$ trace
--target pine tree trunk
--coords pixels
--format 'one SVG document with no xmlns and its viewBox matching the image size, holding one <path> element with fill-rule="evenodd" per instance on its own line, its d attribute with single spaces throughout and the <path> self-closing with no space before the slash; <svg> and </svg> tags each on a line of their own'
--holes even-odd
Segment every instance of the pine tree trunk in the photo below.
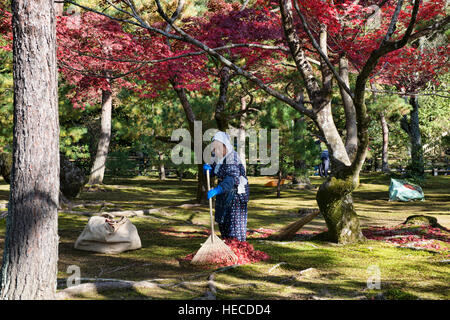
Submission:
<svg viewBox="0 0 450 320">
<path fill-rule="evenodd" d="M 230 67 L 224 66 L 220 72 L 220 78 L 219 97 L 218 101 L 216 105 L 215 115 L 215 119 L 217 124 L 217 128 L 221 131 L 226 131 L 229 127 L 229 121 L 226 116 L 225 111 L 228 98 L 228 91 L 229 85 L 231 78 L 231 72 Z"/>
<path fill-rule="evenodd" d="M 177 85 L 177 81 L 175 79 L 171 79 L 170 82 L 177 95 L 184 110 L 188 123 L 191 136 L 192 138 L 194 135 L 194 123 L 196 120 L 195 115 L 189 102 L 185 89 Z M 198 173 L 197 184 L 196 199 L 197 203 L 205 204 L 207 203 L 206 196 L 206 179 L 203 173 L 203 168 L 201 164 L 198 167 Z M 194 145 L 192 145 L 192 149 L 194 149 Z M 201 150 L 204 150 L 203 145 Z"/>
<path fill-rule="evenodd" d="M 282 173 L 281 168 L 278 172 L 277 177 L 277 198 L 280 198 L 281 194 L 281 187 Z"/>
<path fill-rule="evenodd" d="M 98 184 L 102 184 L 104 176 L 105 169 L 108 152 L 111 139 L 111 128 L 112 98 L 112 92 L 110 91 L 102 90 L 102 103 L 101 122 L 100 135 L 97 148 L 97 151 L 94 163 L 92 167 L 88 184 L 93 185 Z"/>
<path fill-rule="evenodd" d="M 415 176 L 422 177 L 424 174 L 424 170 L 423 149 L 422 145 L 420 128 L 419 123 L 419 106 L 417 97 L 414 96 L 410 98 L 410 103 L 413 108 L 410 113 L 410 122 L 409 129 L 410 133 L 411 149 L 412 170 L 412 174 Z"/>
<path fill-rule="evenodd" d="M 245 150 L 246 144 L 245 146 L 246 140 L 246 132 L 245 127 L 246 117 L 247 116 L 243 115 L 240 118 L 240 122 L 238 134 L 238 149 L 237 151 L 238 153 L 245 170 L 246 170 L 246 155 Z M 241 111 L 242 111 L 246 110 L 247 106 L 247 104 L 246 97 L 245 96 L 241 98 Z"/>
<path fill-rule="evenodd" d="M 389 130 L 385 115 L 384 115 L 384 111 L 380 112 L 380 118 L 382 130 L 383 143 L 382 148 L 382 171 L 386 173 L 387 172 L 389 172 L 388 157 L 389 134 Z"/>
<path fill-rule="evenodd" d="M 58 249 L 58 221 L 57 210 L 59 198 L 59 129 L 57 83 L 55 15 L 53 1 L 43 0 L 30 1 L 14 0 L 12 4 L 13 20 L 13 37 L 14 120 L 13 139 L 13 160 L 4 252 L 1 274 L 0 299 L 53 299 L 56 293 Z"/>
<path fill-rule="evenodd" d="M 159 161 L 159 179 L 161 180 L 165 180 L 166 178 L 165 172 L 164 159 L 164 154 L 161 152 L 158 153 Z"/>
</svg>

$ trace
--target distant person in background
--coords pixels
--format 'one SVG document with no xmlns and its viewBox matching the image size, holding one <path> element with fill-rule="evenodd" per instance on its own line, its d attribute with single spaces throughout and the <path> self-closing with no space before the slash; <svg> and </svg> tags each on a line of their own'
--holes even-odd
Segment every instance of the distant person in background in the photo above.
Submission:
<svg viewBox="0 0 450 320">
<path fill-rule="evenodd" d="M 328 177 L 329 163 L 330 162 L 329 157 L 329 152 L 326 148 L 321 154 L 321 163 L 319 166 L 319 175 L 322 177 Z"/>
</svg>

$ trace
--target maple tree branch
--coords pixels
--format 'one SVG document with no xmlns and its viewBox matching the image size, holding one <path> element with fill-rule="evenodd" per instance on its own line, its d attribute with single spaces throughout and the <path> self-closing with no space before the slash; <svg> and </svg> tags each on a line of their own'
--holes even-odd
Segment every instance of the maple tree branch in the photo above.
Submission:
<svg viewBox="0 0 450 320">
<path fill-rule="evenodd" d="M 241 8 L 240 7 L 240 11 L 243 11 L 245 9 L 249 2 L 249 0 L 244 0 L 244 2 Z"/>
<path fill-rule="evenodd" d="M 133 15 L 129 12 L 121 8 L 114 4 L 109 0 L 106 0 L 109 5 L 110 5 L 118 11 L 130 16 L 131 17 L 133 17 Z"/>
<path fill-rule="evenodd" d="M 327 98 L 323 96 L 321 89 L 315 76 L 315 74 L 310 63 L 306 58 L 305 52 L 301 41 L 296 30 L 292 13 L 292 1 L 288 0 L 279 0 L 279 4 L 282 24 L 285 37 L 289 47 L 290 53 L 298 71 L 302 75 L 308 95 L 313 102 L 314 100 L 313 108 L 315 114 L 329 102 Z M 303 104 L 301 104 L 302 108 Z"/>
<path fill-rule="evenodd" d="M 395 94 L 401 96 L 436 96 L 448 99 L 450 99 L 450 93 L 450 92 L 445 92 L 449 94 L 449 95 L 444 95 L 434 92 L 436 91 L 430 92 L 408 92 L 392 91 L 388 90 L 370 89 L 366 89 L 366 91 L 374 93 L 380 93 Z"/>
<path fill-rule="evenodd" d="M 369 57 L 358 76 L 356 80 L 355 91 L 355 95 L 358 95 L 357 99 L 362 101 L 365 89 L 365 85 L 367 80 L 370 76 L 370 74 L 376 66 L 378 62 L 381 57 L 404 46 L 407 42 L 412 32 L 416 19 L 419 7 L 421 0 L 414 0 L 414 6 L 411 14 L 411 18 L 407 29 L 404 35 L 400 40 L 393 42 L 389 41 L 385 41 L 384 39 L 389 39 L 390 35 L 393 31 L 392 30 L 395 26 L 392 21 L 398 21 L 398 14 L 393 16 L 389 28 L 385 37 L 378 48 L 373 51 L 372 52 Z M 399 1 L 399 3 L 403 1 L 402 0 Z"/>
<path fill-rule="evenodd" d="M 171 20 L 173 22 L 175 22 L 180 16 L 182 10 L 183 10 L 185 2 L 184 0 L 179 0 L 178 3 L 176 10 L 172 15 Z"/>
<path fill-rule="evenodd" d="M 342 87 L 349 95 L 353 100 L 354 94 L 339 75 L 330 61 L 327 56 L 320 47 L 313 35 L 311 31 L 303 14 L 302 14 L 298 5 L 298 1 L 294 0 L 294 7 L 301 20 L 302 25 L 310 40 L 313 46 L 317 51 L 335 77 L 338 82 Z"/>
<path fill-rule="evenodd" d="M 93 73 L 85 70 L 75 68 L 64 62 L 60 60 L 59 59 L 58 63 L 61 67 L 74 71 L 89 77 L 104 78 L 104 79 L 113 80 L 124 77 L 128 75 L 136 72 L 143 68 L 146 64 L 142 64 L 139 66 L 126 72 L 113 75 L 105 74 L 103 70 L 100 74 Z"/>
<path fill-rule="evenodd" d="M 411 35 L 408 42 L 410 42 L 427 35 L 444 27 L 448 24 L 450 23 L 450 16 L 446 16 L 446 17 L 433 23 L 433 24 L 418 31 Z"/>
<path fill-rule="evenodd" d="M 381 57 L 406 45 L 414 27 L 421 0 L 414 0 L 414 5 L 412 10 L 409 24 L 405 33 L 401 39 L 393 42 L 389 40 L 395 30 L 403 0 L 399 0 L 395 11 L 392 18 L 387 32 L 378 49 L 373 50 L 357 77 L 355 85 L 355 94 L 354 103 L 356 112 L 358 128 L 358 138 L 359 142 L 356 154 L 351 166 L 353 172 L 360 172 L 366 156 L 368 143 L 368 119 L 364 96 L 366 87 L 366 83 Z"/>
<path fill-rule="evenodd" d="M 398 0 L 397 5 L 394 12 L 393 16 L 391 19 L 387 32 L 380 45 L 380 47 L 384 46 L 387 41 L 389 41 L 396 29 L 396 26 L 401 9 L 403 2 L 403 0 Z"/>
<path fill-rule="evenodd" d="M 411 18 L 408 26 L 405 32 L 405 33 L 401 39 L 397 41 L 395 41 L 394 45 L 397 49 L 402 47 L 407 44 L 408 41 L 411 35 L 414 28 L 417 17 L 418 12 L 419 10 L 420 4 L 422 0 L 415 0 L 413 10 L 412 8 Z"/>
<path fill-rule="evenodd" d="M 255 76 L 251 73 L 244 70 L 220 54 L 203 43 L 194 38 L 173 24 L 165 13 L 161 5 L 160 0 L 154 0 L 158 8 L 158 12 L 163 19 L 172 26 L 173 29 L 181 36 L 182 40 L 189 43 L 194 45 L 208 53 L 210 56 L 214 57 L 220 61 L 220 62 L 234 70 L 238 74 L 243 76 L 253 82 L 266 92 L 271 95 L 284 102 L 308 116 L 313 119 L 316 117 L 315 113 L 313 111 L 303 107 L 296 102 L 270 87 L 266 85 L 263 81 Z"/>
<path fill-rule="evenodd" d="M 187 57 L 208 54 L 204 51 L 191 52 L 175 56 L 164 58 L 152 60 L 139 60 L 127 59 L 109 58 L 103 57 L 93 54 L 87 53 L 64 46 L 63 47 L 79 54 L 80 55 L 98 59 L 103 60 L 119 62 L 128 63 L 137 63 L 154 64 L 182 58 Z M 243 47 L 253 48 L 259 48 L 269 50 L 278 50 L 287 52 L 289 49 L 283 47 L 277 46 L 272 46 L 256 44 L 231 44 L 223 46 L 214 48 L 211 49 L 218 51 L 227 49 Z M 321 63 L 313 59 L 310 59 L 306 58 L 317 65 Z"/>
<path fill-rule="evenodd" d="M 306 108 L 267 85 L 260 79 L 252 74 L 253 73 L 244 70 L 224 57 L 215 50 L 210 48 L 201 42 L 192 37 L 179 28 L 175 26 L 169 17 L 165 13 L 159 0 L 155 0 L 160 15 L 179 35 L 172 34 L 151 26 L 146 23 L 137 13 L 134 6 L 128 1 L 127 3 L 131 8 L 133 12 L 133 17 L 137 22 L 127 19 L 123 19 L 112 16 L 70 0 L 56 0 L 57 3 L 69 3 L 91 12 L 104 16 L 116 21 L 127 23 L 155 32 L 169 38 L 189 43 L 201 49 L 206 53 L 233 69 L 236 73 L 247 78 L 267 93 L 284 102 L 313 119 L 316 117 L 315 113 L 311 110 Z M 235 45 L 236 47 L 241 46 L 257 47 L 256 44 Z M 190 53 L 185 56 L 200 54 L 202 53 Z M 168 60 L 176 59 L 173 57 L 169 57 Z M 257 45 L 263 49 L 264 45 Z M 276 49 L 282 49 L 280 47 Z"/>
<path fill-rule="evenodd" d="M 116 21 L 127 23 L 140 27 L 144 27 L 144 28 L 169 38 L 178 40 L 182 40 L 182 37 L 177 36 L 173 34 L 166 32 L 163 30 L 153 27 L 149 25 L 138 16 L 133 15 L 133 18 L 139 22 L 130 21 L 132 20 L 118 18 L 97 10 L 80 4 L 74 1 L 70 0 L 56 0 L 55 3 L 67 3 L 72 4 L 83 9 L 109 18 Z"/>
<path fill-rule="evenodd" d="M 67 3 L 72 4 L 85 10 L 88 11 L 101 15 L 116 21 L 128 23 L 136 26 L 140 26 L 141 25 L 137 23 L 127 19 L 123 19 L 112 16 L 89 7 L 82 5 L 70 0 L 56 0 L 53 2 L 58 3 Z"/>
<path fill-rule="evenodd" d="M 251 108 L 247 107 L 246 109 L 239 111 L 230 115 L 225 116 L 225 117 L 227 120 L 231 120 L 237 118 L 239 118 L 245 114 L 247 114 L 255 112 L 260 112 L 261 110 L 257 108 Z"/>
</svg>

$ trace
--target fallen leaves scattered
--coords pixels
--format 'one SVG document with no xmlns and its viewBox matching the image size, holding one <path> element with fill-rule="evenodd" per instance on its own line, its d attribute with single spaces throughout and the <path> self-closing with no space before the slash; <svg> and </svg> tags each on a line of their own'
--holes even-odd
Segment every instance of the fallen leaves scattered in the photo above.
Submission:
<svg viewBox="0 0 450 320">
<path fill-rule="evenodd" d="M 394 244 L 401 247 L 416 248 L 420 248 L 433 251 L 444 252 L 449 251 L 448 247 L 442 245 L 439 241 L 450 243 L 450 233 L 439 228 L 435 228 L 428 226 L 406 227 L 403 225 L 392 227 L 369 227 L 362 230 L 365 237 L 369 239 L 383 241 Z"/>
</svg>

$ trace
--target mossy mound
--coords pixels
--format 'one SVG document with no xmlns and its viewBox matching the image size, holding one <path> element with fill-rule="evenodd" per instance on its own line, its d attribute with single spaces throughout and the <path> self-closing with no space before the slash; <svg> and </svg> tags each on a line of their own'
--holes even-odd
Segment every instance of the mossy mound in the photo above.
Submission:
<svg viewBox="0 0 450 320">
<path fill-rule="evenodd" d="M 436 227 L 439 225 L 436 218 L 434 217 L 423 215 L 413 215 L 408 217 L 407 218 L 403 224 L 406 225 L 427 226 Z"/>
<path fill-rule="evenodd" d="M 437 218 L 431 216 L 421 215 L 414 215 L 407 217 L 407 219 L 401 224 L 405 225 L 416 226 L 427 226 L 435 228 L 439 228 L 444 230 L 448 230 L 447 229 L 438 223 Z"/>
</svg>

